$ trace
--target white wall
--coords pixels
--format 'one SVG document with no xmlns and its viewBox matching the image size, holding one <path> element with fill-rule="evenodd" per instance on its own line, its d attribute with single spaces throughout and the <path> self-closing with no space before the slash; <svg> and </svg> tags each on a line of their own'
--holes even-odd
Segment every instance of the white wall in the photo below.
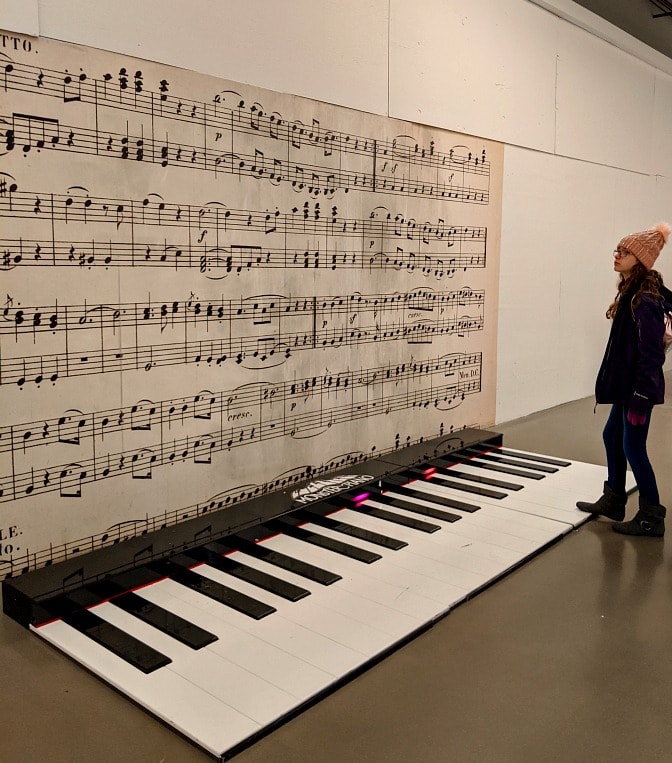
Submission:
<svg viewBox="0 0 672 763">
<path fill-rule="evenodd" d="M 603 315 L 615 291 L 610 255 L 621 236 L 672 217 L 672 146 L 669 137 L 672 120 L 672 62 L 570 2 L 542 3 L 571 17 L 573 24 L 537 4 L 518 0 L 481 0 L 474 2 L 426 0 L 418 6 L 405 0 L 392 0 L 390 31 L 390 114 L 501 140 L 506 143 L 500 281 L 497 421 L 504 421 L 590 394 L 609 326 Z M 667 258 L 661 256 L 660 269 L 672 281 L 672 243 Z M 597 28 L 610 42 L 588 31 Z"/>
<path fill-rule="evenodd" d="M 117 0 L 113 5 L 80 0 L 6 0 L 0 11 L 0 27 L 41 35 L 125 53 L 284 92 L 498 140 L 506 143 L 501 259 L 497 418 L 500 422 L 591 394 L 608 327 L 603 313 L 615 289 L 609 254 L 623 235 L 672 217 L 672 62 L 569 0 L 287 0 L 279 4 L 260 0 L 190 0 L 189 4 L 154 0 Z M 667 281 L 672 283 L 672 244 L 658 262 Z"/>
</svg>

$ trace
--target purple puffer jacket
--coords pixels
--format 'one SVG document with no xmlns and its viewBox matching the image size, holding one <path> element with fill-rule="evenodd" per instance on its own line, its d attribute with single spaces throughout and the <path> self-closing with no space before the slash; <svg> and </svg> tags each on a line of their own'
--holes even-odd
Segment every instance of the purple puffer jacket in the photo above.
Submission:
<svg viewBox="0 0 672 763">
<path fill-rule="evenodd" d="M 663 346 L 664 322 L 661 302 L 649 295 L 644 294 L 636 308 L 632 307 L 632 294 L 625 294 L 612 323 L 609 339 L 597 378 L 595 390 L 596 402 L 610 404 L 619 403 L 624 404 L 635 413 L 645 413 L 654 405 L 663 403 L 665 392 L 663 369 L 665 354 Z M 672 292 L 663 286 L 661 295 L 667 309 L 672 309 Z"/>
</svg>

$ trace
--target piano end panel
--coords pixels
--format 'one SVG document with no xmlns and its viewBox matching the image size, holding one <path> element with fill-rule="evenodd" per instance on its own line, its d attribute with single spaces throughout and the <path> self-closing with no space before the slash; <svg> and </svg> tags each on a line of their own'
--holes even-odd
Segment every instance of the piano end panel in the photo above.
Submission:
<svg viewBox="0 0 672 763">
<path fill-rule="evenodd" d="M 24 593 L 14 585 L 14 579 L 9 578 L 2 581 L 2 587 L 3 609 L 4 613 L 24 627 L 27 628 L 34 623 L 33 613 L 34 603 L 31 596 Z"/>
</svg>

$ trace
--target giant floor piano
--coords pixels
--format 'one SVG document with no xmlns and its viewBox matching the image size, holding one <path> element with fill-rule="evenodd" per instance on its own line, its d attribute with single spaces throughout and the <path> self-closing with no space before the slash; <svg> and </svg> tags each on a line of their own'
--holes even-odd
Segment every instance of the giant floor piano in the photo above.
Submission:
<svg viewBox="0 0 672 763">
<path fill-rule="evenodd" d="M 469 598 L 590 518 L 575 508 L 575 500 L 595 494 L 604 479 L 603 467 L 504 448 L 501 435 L 474 429 L 418 445 L 234 507 L 2 582 L 4 612 L 222 761 L 417 635 Z"/>
</svg>

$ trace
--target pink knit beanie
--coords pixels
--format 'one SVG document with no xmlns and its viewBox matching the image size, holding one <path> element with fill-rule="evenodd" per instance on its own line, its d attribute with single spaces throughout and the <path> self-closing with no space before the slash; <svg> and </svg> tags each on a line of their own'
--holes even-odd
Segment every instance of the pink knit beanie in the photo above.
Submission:
<svg viewBox="0 0 672 763">
<path fill-rule="evenodd" d="M 618 247 L 626 249 L 630 252 L 649 270 L 651 270 L 662 248 L 665 244 L 672 229 L 668 223 L 662 222 L 648 230 L 631 234 L 625 237 L 619 242 Z"/>
</svg>

